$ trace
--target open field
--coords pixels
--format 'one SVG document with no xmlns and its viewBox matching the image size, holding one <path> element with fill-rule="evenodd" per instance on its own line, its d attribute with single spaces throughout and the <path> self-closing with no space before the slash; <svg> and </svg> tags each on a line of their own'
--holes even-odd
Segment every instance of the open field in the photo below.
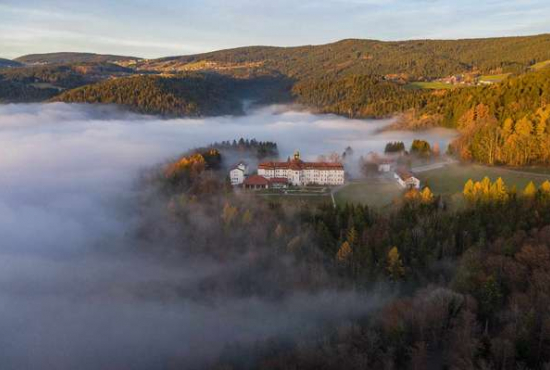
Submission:
<svg viewBox="0 0 550 370">
<path fill-rule="evenodd" d="M 435 194 L 450 195 L 462 192 L 465 183 L 470 179 L 477 181 L 481 181 L 486 175 L 493 181 L 500 177 L 503 179 L 508 187 L 516 186 L 520 190 L 524 188 L 531 180 L 537 185 L 550 178 L 550 174 L 546 175 L 542 174 L 530 174 L 526 172 L 520 172 L 504 168 L 480 166 L 481 165 L 472 165 L 452 164 L 445 167 L 418 173 L 418 177 L 422 182 L 422 186 L 428 186 Z"/>
<path fill-rule="evenodd" d="M 550 67 L 550 60 L 546 60 L 548 61 L 545 61 L 537 63 L 530 67 L 531 70 L 539 70 L 548 67 Z"/>
<path fill-rule="evenodd" d="M 386 179 L 374 178 L 372 179 L 366 179 L 350 183 L 335 193 L 335 199 L 337 204 L 342 205 L 346 203 L 359 203 L 368 205 L 377 208 L 382 208 L 390 205 L 394 199 L 400 197 L 404 190 L 399 186 L 394 179 Z"/>
<path fill-rule="evenodd" d="M 457 87 L 459 87 L 459 85 L 454 85 L 436 81 L 432 81 L 434 82 L 413 82 L 408 84 L 407 87 L 414 89 L 430 89 L 434 90 L 451 89 Z"/>
<path fill-rule="evenodd" d="M 496 83 L 500 82 L 504 80 L 510 76 L 510 73 L 505 73 L 507 74 L 489 75 L 484 75 L 479 77 L 479 81 L 482 82 L 487 82 Z"/>
</svg>

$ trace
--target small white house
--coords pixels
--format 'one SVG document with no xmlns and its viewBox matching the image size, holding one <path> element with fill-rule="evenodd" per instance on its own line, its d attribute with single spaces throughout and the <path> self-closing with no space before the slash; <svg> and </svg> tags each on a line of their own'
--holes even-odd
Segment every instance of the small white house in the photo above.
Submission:
<svg viewBox="0 0 550 370">
<path fill-rule="evenodd" d="M 420 180 L 414 176 L 411 172 L 404 170 L 397 170 L 394 174 L 394 176 L 401 187 L 402 187 L 406 189 L 420 189 Z"/>
<path fill-rule="evenodd" d="M 237 186 L 243 184 L 249 173 L 249 169 L 247 164 L 243 162 L 240 162 L 231 169 L 229 175 L 230 173 L 230 179 L 231 183 L 233 186 Z"/>
<path fill-rule="evenodd" d="M 378 172 L 385 173 L 386 173 L 390 172 L 393 166 L 394 163 L 395 162 L 390 159 L 387 159 L 383 158 L 385 159 L 381 159 L 377 162 L 378 168 Z"/>
</svg>

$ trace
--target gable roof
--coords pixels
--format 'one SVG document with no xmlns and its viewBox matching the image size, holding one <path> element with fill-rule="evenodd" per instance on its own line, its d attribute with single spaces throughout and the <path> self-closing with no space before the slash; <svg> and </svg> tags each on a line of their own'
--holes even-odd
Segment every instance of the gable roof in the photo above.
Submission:
<svg viewBox="0 0 550 370">
<path fill-rule="evenodd" d="M 411 172 L 407 170 L 403 169 L 398 169 L 394 172 L 404 181 L 405 181 L 412 178 L 415 178 L 414 174 Z"/>
<path fill-rule="evenodd" d="M 254 175 L 247 177 L 244 182 L 244 185 L 260 186 L 264 186 L 269 185 L 269 180 L 262 176 L 258 175 Z"/>
</svg>

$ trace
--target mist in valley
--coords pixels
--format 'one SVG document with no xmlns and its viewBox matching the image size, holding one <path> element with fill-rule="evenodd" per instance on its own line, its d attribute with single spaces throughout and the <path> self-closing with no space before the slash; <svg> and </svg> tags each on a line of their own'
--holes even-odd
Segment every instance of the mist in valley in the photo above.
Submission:
<svg viewBox="0 0 550 370">
<path fill-rule="evenodd" d="M 240 261 L 222 262 L 201 257 L 185 259 L 164 258 L 145 252 L 149 249 L 164 249 L 138 238 L 137 231 L 143 220 L 137 209 L 143 188 L 138 185 L 139 174 L 190 149 L 225 140 L 244 138 L 278 142 L 281 159 L 300 149 L 303 158 L 312 160 L 332 152 L 341 153 L 350 145 L 357 157 L 373 151 L 382 152 L 387 141 L 404 141 L 407 147 L 416 138 L 438 143 L 443 149 L 455 135 L 455 131 L 440 129 L 414 133 L 382 131 L 393 120 L 351 120 L 331 115 L 317 115 L 283 106 L 274 106 L 255 110 L 244 116 L 169 120 L 131 114 L 113 107 L 56 104 L 0 105 L 0 306 L 0 360 L 4 369 L 47 368 L 118 368 L 146 369 L 170 366 L 170 360 L 185 361 L 189 368 L 206 366 L 232 344 L 252 345 L 257 341 L 279 336 L 314 335 L 322 323 L 360 316 L 377 309 L 389 298 L 382 287 L 368 295 L 348 291 L 328 290 L 312 293 L 290 292 L 281 301 L 259 296 L 221 295 L 201 296 L 184 294 L 213 276 L 230 276 L 240 269 Z M 174 241 L 168 237 L 154 242 L 169 247 Z M 162 213 L 162 209 L 152 206 L 150 211 Z M 184 240 L 191 245 L 195 240 Z"/>
</svg>

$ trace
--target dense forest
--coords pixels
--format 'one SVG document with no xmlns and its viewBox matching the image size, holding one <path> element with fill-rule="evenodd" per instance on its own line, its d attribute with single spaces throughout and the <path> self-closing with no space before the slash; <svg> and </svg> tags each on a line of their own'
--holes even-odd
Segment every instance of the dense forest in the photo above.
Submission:
<svg viewBox="0 0 550 370">
<path fill-rule="evenodd" d="M 354 75 L 340 78 L 326 78 L 319 80 L 308 79 L 295 84 L 292 91 L 297 101 L 307 106 L 314 107 L 321 112 L 328 113 L 333 113 L 350 117 L 372 117 L 376 118 L 387 117 L 412 108 L 424 106 L 428 93 L 424 91 L 408 89 L 395 83 L 382 80 L 376 77 Z"/>
<path fill-rule="evenodd" d="M 62 53 L 28 56 L 18 59 L 27 63 L 43 63 L 47 65 L 0 69 L 0 101 L 37 101 L 54 97 L 53 101 L 120 104 L 140 113 L 168 116 L 198 116 L 242 113 L 241 101 L 247 99 L 259 104 L 297 102 L 323 113 L 333 113 L 355 118 L 381 118 L 401 114 L 396 127 L 418 129 L 440 126 L 459 128 L 461 136 L 450 149 L 462 158 L 492 165 L 501 164 L 517 166 L 550 163 L 549 137 L 547 105 L 550 99 L 550 68 L 531 68 L 537 63 L 550 60 L 550 34 L 540 36 L 441 41 L 423 40 L 399 42 L 383 42 L 371 40 L 347 40 L 325 45 L 287 48 L 269 47 L 247 47 L 197 55 L 137 61 L 129 57 L 74 53 Z M 412 88 L 408 81 L 426 81 L 458 73 L 513 73 L 503 81 L 489 86 L 462 86 L 447 90 L 431 90 Z"/>
<path fill-rule="evenodd" d="M 462 135 L 453 145 L 453 149 L 464 159 L 473 160 L 492 165 L 499 164 L 519 166 L 531 164 L 550 164 L 550 133 L 549 124 L 550 110 L 548 106 L 550 99 L 550 68 L 508 79 L 500 84 L 483 87 L 456 89 L 429 100 L 426 106 L 420 110 L 419 114 L 432 116 L 434 124 L 458 128 Z"/>
<path fill-rule="evenodd" d="M 139 59 L 139 58 L 128 56 L 108 55 L 89 53 L 62 52 L 58 53 L 32 54 L 19 57 L 14 61 L 26 64 L 62 64 L 85 63 L 91 62 L 93 63 L 116 62 L 120 62 Z"/>
<path fill-rule="evenodd" d="M 11 60 L 7 59 L 0 58 L 0 68 L 13 67 L 18 67 L 22 66 L 22 64 L 16 61 Z"/>
<path fill-rule="evenodd" d="M 285 75 L 299 80 L 311 77 L 321 78 L 327 75 L 381 75 L 404 74 L 410 80 L 429 79 L 476 70 L 484 73 L 503 72 L 521 72 L 535 63 L 550 60 L 550 34 L 538 36 L 455 40 L 421 40 L 388 42 L 350 39 L 324 45 L 283 48 L 277 47 L 246 47 L 188 56 L 174 57 L 142 62 L 137 68 L 151 69 L 160 68 L 167 70 L 180 68 L 185 65 L 202 61 L 218 63 L 222 66 L 240 64 L 248 65 L 267 70 L 277 71 Z"/>
<path fill-rule="evenodd" d="M 242 109 L 241 101 L 232 92 L 233 85 L 232 80 L 220 76 L 196 74 L 189 74 L 177 77 L 143 76 L 129 77 L 105 81 L 83 87 L 63 93 L 54 99 L 56 101 L 88 103 L 118 104 L 140 113 L 155 114 L 166 116 L 193 116 L 241 113 Z"/>
<path fill-rule="evenodd" d="M 311 294 L 325 291 L 346 292 L 369 296 L 383 287 L 382 306 L 355 317 L 338 317 L 319 326 L 314 335 L 302 334 L 268 338 L 254 345 L 232 343 L 214 360 L 216 369 L 335 369 L 393 368 L 414 369 L 434 368 L 487 369 L 545 368 L 550 362 L 550 318 L 547 308 L 550 301 L 550 183 L 545 181 L 538 189 L 531 183 L 524 190 L 509 189 L 501 179 L 466 183 L 464 190 L 464 206 L 457 209 L 427 189 L 406 193 L 389 213 L 380 213 L 361 205 L 334 206 L 330 204 L 315 206 L 300 202 L 272 203 L 250 194 L 235 192 L 228 184 L 223 170 L 224 150 L 205 148 L 188 153 L 175 161 L 161 166 L 144 177 L 142 185 L 148 190 L 141 204 L 149 210 L 160 200 L 167 219 L 159 218 L 159 212 L 148 212 L 138 235 L 145 239 L 173 238 L 173 243 L 164 243 L 172 259 L 205 256 L 237 266 L 198 282 L 192 290 L 174 288 L 176 292 L 206 302 L 212 297 L 260 297 L 278 305 L 296 293 Z M 174 354 L 165 363 L 185 365 L 185 360 Z"/>
</svg>

